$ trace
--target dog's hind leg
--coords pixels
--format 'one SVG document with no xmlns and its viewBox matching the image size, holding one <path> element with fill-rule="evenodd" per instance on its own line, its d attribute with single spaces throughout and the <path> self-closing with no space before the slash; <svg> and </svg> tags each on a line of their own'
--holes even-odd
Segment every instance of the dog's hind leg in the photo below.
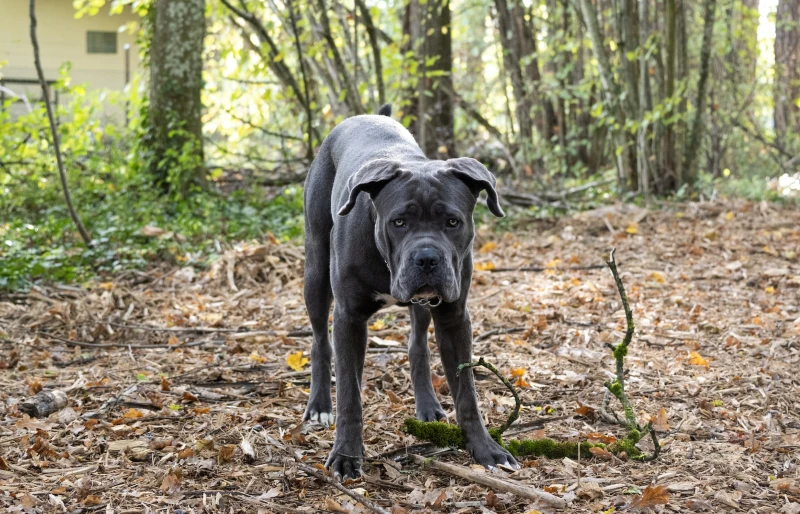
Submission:
<svg viewBox="0 0 800 514">
<path fill-rule="evenodd" d="M 418 305 L 413 305 L 409 308 L 411 319 L 411 330 L 409 340 L 409 358 L 411 370 L 411 376 L 414 389 L 416 409 L 416 417 L 422 421 L 436 421 L 448 418 L 436 396 L 432 383 L 430 364 L 430 353 L 428 345 L 428 328 L 431 322 L 431 314 L 429 310 Z"/>
<path fill-rule="evenodd" d="M 313 333 L 311 356 L 312 373 L 310 394 L 303 419 L 327 425 L 333 424 L 334 418 L 331 396 L 331 371 L 332 349 L 329 337 L 328 322 L 333 297 L 330 278 L 330 234 L 333 224 L 330 213 L 330 197 L 331 185 L 325 184 L 320 188 L 320 183 L 333 181 L 334 173 L 326 148 L 322 148 L 309 173 L 305 191 L 305 252 L 304 297 Z M 312 180 L 317 182 L 316 187 L 307 187 Z"/>
</svg>

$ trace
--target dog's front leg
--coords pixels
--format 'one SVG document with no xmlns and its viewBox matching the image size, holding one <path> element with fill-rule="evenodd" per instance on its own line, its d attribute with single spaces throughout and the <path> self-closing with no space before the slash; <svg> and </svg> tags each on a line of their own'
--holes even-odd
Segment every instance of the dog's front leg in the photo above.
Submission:
<svg viewBox="0 0 800 514">
<path fill-rule="evenodd" d="M 458 424 L 464 432 L 467 443 L 467 449 L 478 463 L 490 469 L 498 465 L 518 466 L 513 456 L 492 439 L 483 423 L 479 410 L 472 369 L 466 369 L 457 375 L 457 369 L 460 364 L 472 361 L 472 333 L 470 317 L 464 301 L 448 304 L 444 304 L 433 310 L 436 337 L 445 373 L 453 396 Z"/>
<path fill-rule="evenodd" d="M 363 426 L 362 413 L 361 386 L 367 339 L 367 320 L 348 312 L 344 307 L 337 304 L 334 309 L 333 336 L 335 355 L 336 397 L 336 430 L 334 446 L 325 466 L 339 479 L 355 478 L 359 476 L 363 452 L 362 430 Z"/>
</svg>

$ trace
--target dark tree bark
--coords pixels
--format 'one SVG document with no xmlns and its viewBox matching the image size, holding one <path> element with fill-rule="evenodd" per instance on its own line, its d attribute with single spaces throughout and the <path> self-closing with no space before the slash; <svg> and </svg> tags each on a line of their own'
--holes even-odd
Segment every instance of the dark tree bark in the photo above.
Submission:
<svg viewBox="0 0 800 514">
<path fill-rule="evenodd" d="M 203 108 L 201 100 L 203 60 L 203 41 L 206 32 L 205 11 L 205 0 L 155 0 L 152 38 L 150 49 L 150 92 L 148 117 L 150 134 L 146 141 L 150 166 L 157 179 L 173 189 L 185 194 L 190 183 L 205 183 L 205 173 L 201 117 Z M 186 176 L 174 177 L 174 168 L 179 157 L 182 167 L 190 166 Z"/>
<path fill-rule="evenodd" d="M 675 93 L 675 78 L 676 70 L 677 40 L 676 36 L 677 18 L 676 0 L 666 0 L 666 40 L 665 44 L 666 58 L 666 74 L 665 95 L 667 99 L 672 98 Z M 670 123 L 666 126 L 662 146 L 662 154 L 664 167 L 663 174 L 660 178 L 660 188 L 662 192 L 676 190 L 679 178 L 676 167 L 676 152 L 674 123 Z"/>
<path fill-rule="evenodd" d="M 696 177 L 694 165 L 702 142 L 703 132 L 703 118 L 706 104 L 707 84 L 709 74 L 710 58 L 713 40 L 713 28 L 716 9 L 716 0 L 704 0 L 704 25 L 703 40 L 701 50 L 700 75 L 698 81 L 696 107 L 685 155 L 685 179 L 687 183 L 693 183 Z"/>
<path fill-rule="evenodd" d="M 378 91 L 378 96 L 379 104 L 382 105 L 386 102 L 385 95 L 385 89 L 383 75 L 383 69 L 377 30 L 372 19 L 370 12 L 365 0 L 355 0 L 357 6 L 361 13 L 361 18 L 367 33 L 372 51 L 375 70 L 375 78 Z"/>
<path fill-rule="evenodd" d="M 800 135 L 800 108 L 796 103 L 800 96 L 800 0 L 779 0 L 777 12 L 776 34 L 774 50 L 775 54 L 774 119 L 776 133 L 779 139 L 784 139 L 788 131 Z"/>
<path fill-rule="evenodd" d="M 332 55 L 338 77 L 346 94 L 345 101 L 351 109 L 352 114 L 360 114 L 365 113 L 355 81 L 348 71 L 332 33 L 330 22 L 328 15 L 328 8 L 325 0 L 317 0 L 321 25 L 323 33 L 323 37 L 328 46 L 328 50 Z"/>
<path fill-rule="evenodd" d="M 533 159 L 532 155 L 533 133 L 533 122 L 531 117 L 532 105 L 527 94 L 521 66 L 521 57 L 517 38 L 514 33 L 514 22 L 506 0 L 494 0 L 497 11 L 497 17 L 505 71 L 509 76 L 514 99 L 515 111 L 518 127 L 517 138 L 525 163 L 530 164 Z"/>
<path fill-rule="evenodd" d="M 454 133 L 454 108 L 452 72 L 451 14 L 449 0 L 429 0 L 424 4 L 416 0 L 409 0 L 404 19 L 404 31 L 409 37 L 409 42 L 416 58 L 418 82 L 416 90 L 410 92 L 407 110 L 414 114 L 416 118 L 410 128 L 428 158 L 447 159 L 456 156 Z"/>
</svg>

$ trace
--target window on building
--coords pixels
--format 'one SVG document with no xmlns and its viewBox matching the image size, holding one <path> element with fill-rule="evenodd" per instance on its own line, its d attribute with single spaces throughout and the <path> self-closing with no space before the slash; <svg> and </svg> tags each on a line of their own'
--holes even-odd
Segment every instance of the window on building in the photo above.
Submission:
<svg viewBox="0 0 800 514">
<path fill-rule="evenodd" d="M 90 54 L 117 54 L 117 32 L 87 31 L 87 52 Z"/>
</svg>

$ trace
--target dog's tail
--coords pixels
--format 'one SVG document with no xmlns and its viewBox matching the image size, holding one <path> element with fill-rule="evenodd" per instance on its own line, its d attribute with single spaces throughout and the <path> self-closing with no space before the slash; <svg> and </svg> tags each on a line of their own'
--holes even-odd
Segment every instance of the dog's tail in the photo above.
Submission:
<svg viewBox="0 0 800 514">
<path fill-rule="evenodd" d="M 377 112 L 378 115 L 386 116 L 388 117 L 392 115 L 392 104 L 390 103 L 386 103 L 379 108 Z"/>
</svg>

